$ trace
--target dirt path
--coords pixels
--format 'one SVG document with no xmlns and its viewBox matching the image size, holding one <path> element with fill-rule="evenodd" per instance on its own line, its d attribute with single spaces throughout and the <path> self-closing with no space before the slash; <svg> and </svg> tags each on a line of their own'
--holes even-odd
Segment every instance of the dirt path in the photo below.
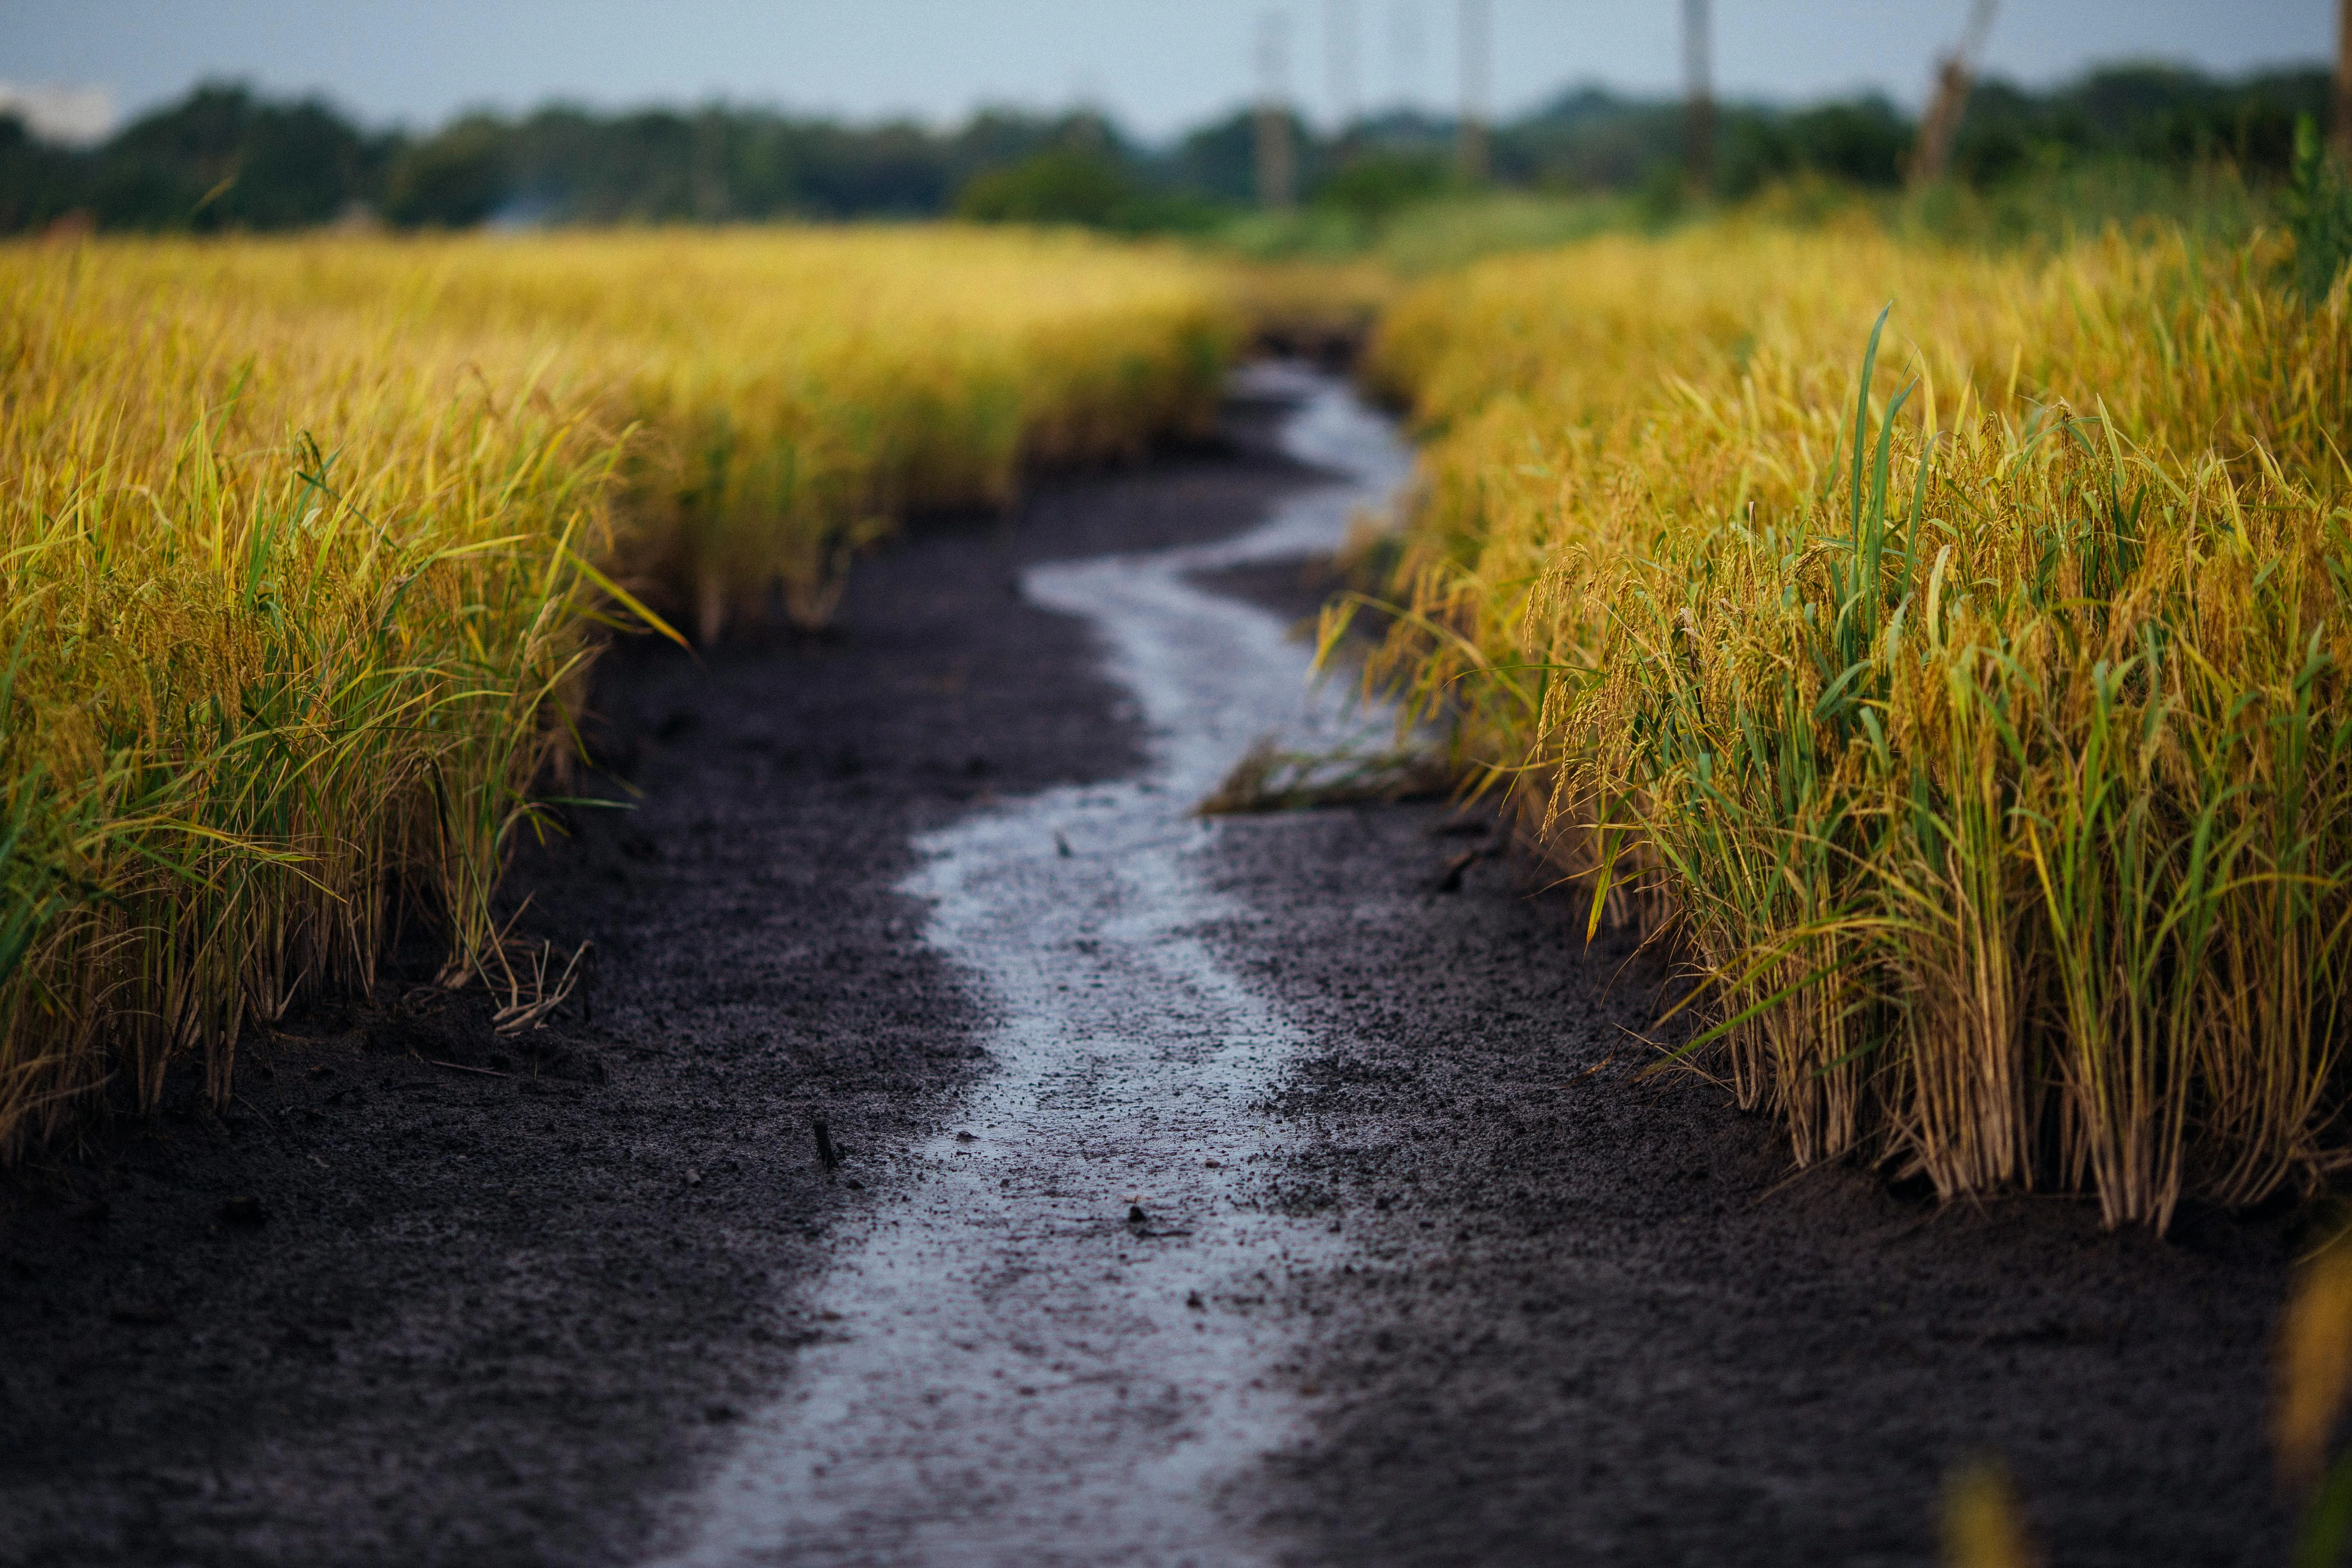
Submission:
<svg viewBox="0 0 2352 1568">
<path fill-rule="evenodd" d="M 1111 786 L 1065 786 L 992 808 L 917 841 L 923 868 L 904 886 L 932 907 L 926 939 L 982 983 L 993 1067 L 947 1131 L 908 1152 L 888 1175 L 895 1193 L 845 1226 L 835 1266 L 814 1297 L 833 1330 L 803 1351 L 786 1391 L 680 1522 L 688 1543 L 673 1562 L 1250 1563 L 1265 1555 L 1216 1505 L 1220 1489 L 1302 1434 L 1293 1381 L 1276 1372 L 1295 1348 L 1288 1317 L 1255 1310 L 1297 1271 L 1328 1267 L 1338 1255 L 1328 1223 L 1255 1204 L 1266 1165 L 1291 1152 L 1262 1103 L 1307 1042 L 1202 942 L 1202 928 L 1232 912 L 1202 875 L 1222 826 L 1190 813 L 1254 739 L 1277 733 L 1294 746 L 1338 739 L 1342 715 L 1307 697 L 1307 657 L 1273 614 L 1192 585 L 1191 574 L 1336 550 L 1359 508 L 1385 505 L 1410 464 L 1386 426 L 1336 384 L 1265 374 L 1262 384 L 1304 399 L 1282 434 L 1290 454 L 1348 479 L 1293 493 L 1257 528 L 1230 542 L 1029 567 L 1024 596 L 1090 624 L 1149 731 L 1140 775 Z"/>
<path fill-rule="evenodd" d="M 1218 547 L 1272 517 L 1328 531 L 1338 493 L 1275 447 L 1275 406 L 1238 405 L 1227 449 L 1041 490 L 1016 526 L 925 530 L 860 573 L 835 641 L 616 665 L 604 695 L 642 808 L 596 816 L 522 873 L 548 930 L 601 951 L 593 1010 L 524 1045 L 491 1039 L 478 997 L 320 1016 L 252 1050 L 238 1104 L 215 1121 L 184 1084 L 163 1121 L 18 1187 L 0 1218 L 0 1563 L 1928 1563 L 1937 1483 L 1956 1457 L 2006 1455 L 2059 1564 L 2284 1562 L 2262 1441 L 2265 1345 L 2290 1223 L 2189 1215 L 2170 1243 L 2101 1235 L 2083 1205 L 2027 1201 L 1941 1213 L 1847 1169 L 1787 1184 L 1776 1142 L 1703 1084 L 1629 1080 L 1657 975 L 1618 945 L 1583 952 L 1559 907 L 1487 859 L 1444 892 L 1441 808 L 1384 808 L 1191 825 L 1181 808 L 1257 731 L 1297 714 L 1299 652 L 1274 633 L 1312 601 L 1262 555 L 1308 542 Z M 1194 593 L 1208 567 L 1273 616 Z M 819 1168 L 809 1123 L 822 1116 L 844 1163 Z"/>
<path fill-rule="evenodd" d="M 1135 774 L 1149 742 L 1131 700 L 1102 673 L 1083 624 L 1023 600 L 1016 580 L 1029 564 L 1232 538 L 1314 479 L 1273 447 L 1276 405 L 1237 404 L 1220 448 L 1039 488 L 1016 520 L 929 526 L 860 566 L 833 637 L 687 658 L 647 648 L 606 668 L 604 741 L 642 794 L 635 812 L 583 814 L 575 837 L 520 868 L 542 931 L 595 943 L 602 961 L 588 1007 L 522 1047 L 492 1040 L 478 994 L 441 1001 L 387 975 L 383 1009 L 318 1013 L 247 1047 L 237 1101 L 215 1119 L 190 1081 L 173 1084 L 163 1115 L 0 1195 L 0 1563 L 614 1563 L 641 1561 L 675 1494 L 707 1477 L 826 1324 L 800 1295 L 836 1221 L 881 1198 L 878 1184 L 851 1187 L 945 1124 L 987 1059 L 977 989 L 920 936 L 927 909 L 898 886 L 918 865 L 912 841 L 992 800 Z M 816 1166 L 809 1122 L 824 1115 L 845 1162 L 836 1181 Z"/>
</svg>

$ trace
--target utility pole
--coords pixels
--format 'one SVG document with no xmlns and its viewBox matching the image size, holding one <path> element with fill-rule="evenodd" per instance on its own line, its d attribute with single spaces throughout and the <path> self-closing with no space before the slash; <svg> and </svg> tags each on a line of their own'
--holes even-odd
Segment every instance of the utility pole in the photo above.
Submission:
<svg viewBox="0 0 2352 1568">
<path fill-rule="evenodd" d="M 1490 83 L 1491 52 L 1491 16 L 1488 0 L 1458 0 L 1461 101 L 1456 138 L 1456 164 L 1461 178 L 1467 184 L 1482 183 L 1488 174 L 1487 100 Z"/>
<path fill-rule="evenodd" d="M 1714 110 L 1712 86 L 1709 0 L 1683 0 L 1683 47 L 1686 86 L 1685 175 L 1695 193 L 1704 197 L 1712 192 Z"/>
<path fill-rule="evenodd" d="M 1938 60 L 1935 91 L 1921 127 L 1917 146 L 1911 160 L 1909 177 L 1914 185 L 1931 184 L 1942 179 L 1948 171 L 1951 150 L 1964 113 L 1978 59 L 1988 37 L 1997 7 L 1997 0 L 1974 0 L 1960 44 Z M 2339 0 L 2351 14 L 2352 0 Z"/>
<path fill-rule="evenodd" d="M 1286 211 L 1294 205 L 1295 162 L 1286 86 L 1286 18 L 1279 12 L 1268 12 L 1261 17 L 1258 55 L 1261 94 L 1255 118 L 1255 159 L 1257 193 L 1261 207 L 1270 211 Z"/>
<path fill-rule="evenodd" d="M 728 124 L 724 110 L 716 102 L 705 105 L 696 115 L 690 128 L 688 195 L 692 216 L 697 222 L 712 223 L 726 220 L 730 215 L 728 184 Z"/>
<path fill-rule="evenodd" d="M 2333 87 L 2330 142 L 2337 156 L 2346 165 L 2352 165 L 2352 0 L 2339 0 L 2336 58 Z"/>
<path fill-rule="evenodd" d="M 1325 17 L 1327 59 L 1335 135 L 1344 141 L 1351 138 L 1362 113 L 1359 63 L 1359 7 L 1356 0 L 1326 0 Z"/>
</svg>

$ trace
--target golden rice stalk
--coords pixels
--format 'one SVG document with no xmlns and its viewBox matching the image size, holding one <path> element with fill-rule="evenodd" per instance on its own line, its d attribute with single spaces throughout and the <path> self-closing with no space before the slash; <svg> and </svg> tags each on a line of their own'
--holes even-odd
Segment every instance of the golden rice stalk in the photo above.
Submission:
<svg viewBox="0 0 2352 1568">
<path fill-rule="evenodd" d="M 2005 1468 L 1987 1460 L 1958 1466 L 1946 1482 L 1943 1524 L 1943 1561 L 1948 1568 L 2032 1568 L 2041 1561 L 2025 1527 L 2012 1485 Z"/>
<path fill-rule="evenodd" d="M 492 900 L 533 785 L 564 740 L 601 628 L 686 611 L 708 637 L 776 604 L 806 625 L 829 615 L 851 554 L 908 510 L 1009 503 L 1029 468 L 1118 458 L 1208 418 L 1234 331 L 1221 282 L 1180 255 L 1066 237 L 913 228 L 388 240 L 347 237 L 0 247 L 0 1163 L 66 1135 L 101 1095 L 152 1107 L 169 1061 L 194 1055 L 224 1098 L 242 1037 L 320 989 L 367 989 L 398 911 L 415 912 L 447 933 L 456 979 L 499 950 Z"/>
<path fill-rule="evenodd" d="M 1714 1053 L 1745 1101 L 1780 1115 L 1801 1163 L 1856 1152 L 1926 1176 L 1946 1195 L 2036 1185 L 2095 1190 L 2108 1221 L 2164 1224 L 2186 1192 L 2232 1204 L 2320 1178 L 2346 1157 L 2326 1136 L 2352 989 L 2352 521 L 2337 436 L 2352 405 L 2352 345 L 2342 292 L 2310 310 L 2284 291 L 2270 242 L 2217 254 L 2174 237 L 2109 238 L 2043 258 L 1960 256 L 1861 231 L 1795 234 L 1733 224 L 1664 241 L 1610 240 L 1484 266 L 1407 295 L 1374 345 L 1375 374 L 1412 395 L 1429 444 L 1390 638 L 1370 669 L 1422 721 L 1443 709 L 1471 761 L 1517 790 L 1560 867 L 1591 885 L 1591 910 L 1671 931 L 1713 986 L 1691 1053 Z M 1899 337 L 1853 351 L 1891 295 Z"/>
<path fill-rule="evenodd" d="M 2300 1270 L 2280 1326 L 2277 1352 L 2277 1388 L 2273 1409 L 2273 1443 L 2282 1479 L 2299 1493 L 2308 1493 L 2317 1483 L 2326 1465 L 2330 1445 L 2352 1395 L 2352 1247 L 2340 1238 L 2312 1258 Z"/>
</svg>

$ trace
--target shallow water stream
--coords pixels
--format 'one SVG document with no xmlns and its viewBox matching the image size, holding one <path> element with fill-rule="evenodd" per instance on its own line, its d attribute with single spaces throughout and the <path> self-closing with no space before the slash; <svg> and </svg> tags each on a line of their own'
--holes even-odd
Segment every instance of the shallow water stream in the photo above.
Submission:
<svg viewBox="0 0 2352 1568">
<path fill-rule="evenodd" d="M 1216 962 L 1201 933 L 1227 911 L 1201 874 L 1202 847 L 1219 828 L 1189 812 L 1257 737 L 1329 742 L 1344 724 L 1339 700 L 1309 691 L 1307 652 L 1270 613 L 1192 586 L 1193 574 L 1334 549 L 1359 510 L 1389 503 L 1410 465 L 1391 426 L 1337 381 L 1295 369 L 1259 367 L 1244 389 L 1299 399 L 1282 433 L 1287 451 L 1343 479 L 1293 496 L 1255 531 L 1214 545 L 1041 565 L 1023 577 L 1026 596 L 1093 623 L 1111 673 L 1131 691 L 1150 734 L 1145 775 L 1116 785 L 1058 789 L 985 810 L 918 842 L 922 865 L 905 888 L 933 906 L 926 937 L 973 975 L 994 1020 L 986 1043 L 996 1064 L 950 1130 L 911 1152 L 889 1195 L 839 1223 L 835 1258 L 813 1303 L 829 1333 L 803 1350 L 780 1401 L 746 1422 L 736 1454 L 680 1513 L 677 1563 L 1246 1564 L 1271 1557 L 1229 1507 L 1255 1458 L 1299 1432 L 1300 1392 L 1282 1370 L 1292 1335 L 1267 1306 L 1284 1270 L 1335 1266 L 1345 1242 L 1325 1220 L 1269 1213 L 1254 1202 L 1258 1164 L 1283 1153 L 1288 1135 L 1256 1110 L 1301 1043 L 1275 1010 Z"/>
</svg>

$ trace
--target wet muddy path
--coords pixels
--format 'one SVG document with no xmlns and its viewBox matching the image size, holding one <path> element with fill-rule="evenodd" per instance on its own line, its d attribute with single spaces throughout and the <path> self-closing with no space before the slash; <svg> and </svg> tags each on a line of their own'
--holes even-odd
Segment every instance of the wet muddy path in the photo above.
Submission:
<svg viewBox="0 0 2352 1568">
<path fill-rule="evenodd" d="M 587 1005 L 526 1045 L 492 1038 L 481 998 L 404 988 L 251 1043 L 236 1104 L 217 1117 L 184 1084 L 161 1117 L 9 1192 L 0 1215 L 0 1563 L 1927 1563 L 1939 1485 L 1956 1459 L 2004 1458 L 2054 1564 L 2282 1563 L 2285 1536 L 2263 1449 L 2266 1346 L 2293 1223 L 2189 1214 L 2169 1241 L 2101 1234 L 2085 1206 L 2041 1199 L 1940 1211 L 1848 1168 L 1790 1181 L 1775 1138 L 1703 1082 L 1633 1079 L 1660 973 L 1618 941 L 1583 947 L 1571 912 L 1503 856 L 1445 868 L 1482 845 L 1439 805 L 1347 809 L 1200 824 L 1186 808 L 1258 734 L 1329 732 L 1284 628 L 1316 603 L 1293 558 L 1327 547 L 1401 460 L 1387 431 L 1330 383 L 1283 373 L 1244 385 L 1220 448 L 1039 488 L 1017 520 L 923 528 L 859 570 L 834 638 L 613 663 L 601 744 L 638 793 L 519 868 L 541 931 L 602 954 Z M 820 1165 L 810 1128 L 823 1119 L 840 1165 Z"/>
<path fill-rule="evenodd" d="M 1254 1191 L 1294 1141 L 1264 1105 L 1305 1045 L 1297 1032 L 1207 945 L 1204 927 L 1233 911 L 1205 876 L 1218 825 L 1191 811 L 1255 738 L 1309 747 L 1339 739 L 1339 714 L 1309 694 L 1306 652 L 1274 613 L 1194 586 L 1194 574 L 1335 551 L 1357 511 L 1384 507 L 1410 468 L 1388 425 L 1329 380 L 1260 373 L 1259 389 L 1299 400 L 1280 436 L 1286 453 L 1335 477 L 1285 498 L 1260 526 L 1233 541 L 1029 567 L 1024 595 L 1089 625 L 1147 730 L 1147 763 L 1138 777 L 1111 785 L 1066 786 L 986 810 L 917 841 L 922 868 L 903 886 L 931 907 L 925 937 L 979 983 L 992 1021 L 983 1039 L 995 1066 L 947 1130 L 909 1150 L 891 1172 L 892 1198 L 852 1220 L 816 1300 L 832 1330 L 803 1352 L 789 1387 L 691 1511 L 683 1562 L 1251 1563 L 1263 1554 L 1217 1508 L 1220 1492 L 1257 1458 L 1301 1437 L 1297 1400 L 1276 1370 L 1296 1353 L 1288 1319 L 1263 1309 L 1295 1273 L 1337 1261 L 1336 1225 L 1265 1208 Z"/>
</svg>

